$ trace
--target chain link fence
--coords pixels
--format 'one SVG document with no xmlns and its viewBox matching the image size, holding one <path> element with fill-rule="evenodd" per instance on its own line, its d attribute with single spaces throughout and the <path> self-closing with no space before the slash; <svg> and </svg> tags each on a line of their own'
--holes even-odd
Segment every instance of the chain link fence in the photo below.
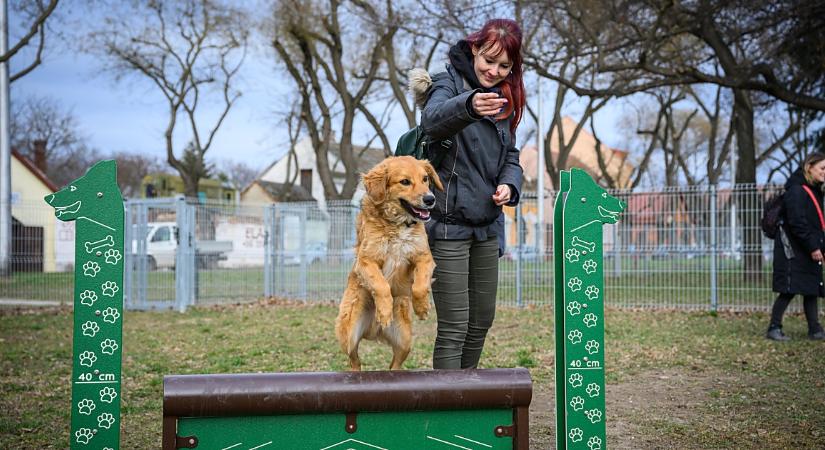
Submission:
<svg viewBox="0 0 825 450">
<path fill-rule="evenodd" d="M 190 203 L 180 199 L 139 199 L 126 201 L 126 249 L 125 300 L 130 309 L 172 308 L 182 310 L 192 305 L 253 301 L 265 297 L 281 297 L 312 302 L 335 302 L 339 300 L 354 258 L 356 204 L 349 201 L 332 201 L 322 210 L 314 202 L 261 205 L 238 205 L 222 203 Z M 743 186 L 722 190 L 712 186 L 612 193 L 628 205 L 619 224 L 604 227 L 606 305 L 624 308 L 662 308 L 708 310 L 767 310 L 772 303 L 771 272 L 773 241 L 763 238 L 758 224 L 764 201 L 779 191 L 776 186 Z M 44 204 L 14 204 L 13 276 L 0 279 L 0 299 L 57 301 L 71 304 L 74 257 L 74 225 L 55 220 L 52 210 Z M 555 194 L 545 196 L 542 222 L 536 193 L 524 193 L 520 206 L 505 209 L 508 248 L 500 262 L 498 304 L 512 306 L 552 304 L 553 295 L 552 213 Z"/>
</svg>

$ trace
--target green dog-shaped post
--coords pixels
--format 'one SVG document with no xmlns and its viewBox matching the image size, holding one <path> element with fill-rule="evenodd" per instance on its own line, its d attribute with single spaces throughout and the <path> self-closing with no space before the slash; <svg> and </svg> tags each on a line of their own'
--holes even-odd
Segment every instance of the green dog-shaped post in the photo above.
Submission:
<svg viewBox="0 0 825 450">
<path fill-rule="evenodd" d="M 72 182 L 60 191 L 45 198 L 46 202 L 54 208 L 56 217 L 63 221 L 75 221 L 75 266 L 72 401 L 70 449 L 119 449 L 123 296 L 124 218 L 123 200 L 116 181 L 116 165 L 114 161 L 102 161 L 90 168 L 84 176 Z"/>
<path fill-rule="evenodd" d="M 603 225 L 617 222 L 626 205 L 599 186 L 581 169 L 560 172 L 560 192 L 554 208 L 555 288 L 556 388 L 557 450 L 574 449 L 601 450 L 606 448 L 605 423 L 604 330 Z"/>
</svg>

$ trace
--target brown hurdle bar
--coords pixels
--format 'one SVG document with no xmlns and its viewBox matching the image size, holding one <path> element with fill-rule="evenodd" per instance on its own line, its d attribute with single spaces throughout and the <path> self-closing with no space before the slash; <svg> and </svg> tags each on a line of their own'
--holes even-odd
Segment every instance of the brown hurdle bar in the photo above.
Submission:
<svg viewBox="0 0 825 450">
<path fill-rule="evenodd" d="M 386 412 L 487 409 L 513 409 L 513 425 L 496 427 L 495 434 L 499 436 L 512 436 L 514 450 L 529 450 L 529 419 L 528 410 L 532 397 L 532 382 L 528 369 L 502 369 L 410 371 L 334 372 L 306 372 L 250 374 L 174 375 L 164 377 L 162 449 L 167 450 L 182 448 L 197 448 L 197 439 L 177 435 L 178 418 L 229 417 L 298 414 L 338 413 L 347 414 L 347 430 L 357 428 L 357 412 Z"/>
</svg>

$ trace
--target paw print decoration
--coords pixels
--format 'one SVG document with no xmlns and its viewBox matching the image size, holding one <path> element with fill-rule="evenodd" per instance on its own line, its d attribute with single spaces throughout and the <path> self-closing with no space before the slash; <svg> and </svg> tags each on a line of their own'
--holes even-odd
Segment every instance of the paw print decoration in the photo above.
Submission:
<svg viewBox="0 0 825 450">
<path fill-rule="evenodd" d="M 89 399 L 83 399 L 78 402 L 78 413 L 85 415 L 91 415 L 93 411 L 96 407 L 95 403 Z"/>
<path fill-rule="evenodd" d="M 573 330 L 568 333 L 568 339 L 570 340 L 571 344 L 577 344 L 581 342 L 582 337 L 583 333 L 579 330 Z"/>
<path fill-rule="evenodd" d="M 588 298 L 590 301 L 597 299 L 600 291 L 599 288 L 594 285 L 589 285 L 585 290 L 585 294 Z"/>
<path fill-rule="evenodd" d="M 106 339 L 100 343 L 101 348 L 101 352 L 108 355 L 113 355 L 119 347 L 116 341 L 112 339 Z"/>
<path fill-rule="evenodd" d="M 576 292 L 580 290 L 581 290 L 582 284 L 582 280 L 577 277 L 573 277 L 568 281 L 567 285 L 570 289 L 572 292 Z"/>
<path fill-rule="evenodd" d="M 114 416 L 109 413 L 102 413 L 97 418 L 99 428 L 109 429 L 114 424 L 115 420 Z"/>
<path fill-rule="evenodd" d="M 581 313 L 581 304 L 578 302 L 574 300 L 569 303 L 568 304 L 566 308 L 570 315 L 575 316 Z"/>
<path fill-rule="evenodd" d="M 590 450 L 601 450 L 602 448 L 602 441 L 600 437 L 596 436 L 592 436 L 587 440 L 587 445 Z"/>
<path fill-rule="evenodd" d="M 589 328 L 596 326 L 597 322 L 597 316 L 593 313 L 587 313 L 583 318 L 583 323 Z"/>
<path fill-rule="evenodd" d="M 569 248 L 565 253 L 565 256 L 568 261 L 568 262 L 573 263 L 578 261 L 579 259 L 580 253 L 577 249 L 573 248 Z"/>
<path fill-rule="evenodd" d="M 570 404 L 570 405 L 575 411 L 579 411 L 583 409 L 584 407 L 584 400 L 581 396 L 576 396 L 571 399 Z"/>
<path fill-rule="evenodd" d="M 87 261 L 82 265 L 84 275 L 93 278 L 97 275 L 100 270 L 100 266 L 97 262 L 93 261 Z"/>
<path fill-rule="evenodd" d="M 583 268 L 587 274 L 591 274 L 595 272 L 597 268 L 597 264 L 594 260 L 590 259 L 590 260 L 585 261 L 582 267 L 584 267 Z"/>
<path fill-rule="evenodd" d="M 88 351 L 83 351 L 79 356 L 79 365 L 87 367 L 92 367 L 95 362 L 97 361 L 97 357 L 94 352 Z"/>
<path fill-rule="evenodd" d="M 96 323 L 91 321 L 86 321 L 81 327 L 83 336 L 94 337 L 100 330 L 100 326 Z"/>
<path fill-rule="evenodd" d="M 600 387 L 598 384 L 594 383 L 589 383 L 586 389 L 586 393 L 592 398 L 598 397 L 600 393 Z"/>
<path fill-rule="evenodd" d="M 84 445 L 88 444 L 91 440 L 93 436 L 93 431 L 88 428 L 81 428 L 75 431 L 75 436 L 76 442 Z"/>
<path fill-rule="evenodd" d="M 104 253 L 106 263 L 113 265 L 115 265 L 123 258 L 121 252 L 116 249 L 110 248 Z"/>
<path fill-rule="evenodd" d="M 569 432 L 568 436 L 571 441 L 574 442 L 580 442 L 583 438 L 583 432 L 584 431 L 579 428 L 572 428 Z"/>
<path fill-rule="evenodd" d="M 112 388 L 107 386 L 102 389 L 99 393 L 101 401 L 107 403 L 112 403 L 117 396 L 117 392 Z"/>
<path fill-rule="evenodd" d="M 114 324 L 120 316 L 120 313 L 114 307 L 108 307 L 102 311 L 102 315 L 104 322 L 110 323 Z"/>
<path fill-rule="evenodd" d="M 599 342 L 595 340 L 589 340 L 585 346 L 585 350 L 591 355 L 599 352 Z"/>
<path fill-rule="evenodd" d="M 92 306 L 98 299 L 97 295 L 94 291 L 90 290 L 85 290 L 79 294 L 81 304 L 88 306 Z"/>
<path fill-rule="evenodd" d="M 602 412 L 598 409 L 592 409 L 584 412 L 584 413 L 589 420 L 594 424 L 600 422 L 602 418 Z"/>
<path fill-rule="evenodd" d="M 568 380 L 571 387 L 576 388 L 582 386 L 583 376 L 579 373 L 575 373 L 571 374 Z"/>
<path fill-rule="evenodd" d="M 115 282 L 111 281 L 106 281 L 101 285 L 102 295 L 110 297 L 114 297 L 119 290 L 119 288 Z"/>
</svg>

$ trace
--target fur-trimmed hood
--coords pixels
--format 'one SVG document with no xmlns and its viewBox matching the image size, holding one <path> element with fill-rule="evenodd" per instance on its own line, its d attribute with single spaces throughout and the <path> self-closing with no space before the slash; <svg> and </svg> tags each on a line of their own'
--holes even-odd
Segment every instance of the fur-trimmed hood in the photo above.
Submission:
<svg viewBox="0 0 825 450">
<path fill-rule="evenodd" d="M 422 68 L 413 68 L 408 73 L 408 89 L 416 105 L 422 109 L 425 105 L 427 100 L 429 88 L 430 88 L 433 82 L 431 77 L 428 71 Z"/>
</svg>

